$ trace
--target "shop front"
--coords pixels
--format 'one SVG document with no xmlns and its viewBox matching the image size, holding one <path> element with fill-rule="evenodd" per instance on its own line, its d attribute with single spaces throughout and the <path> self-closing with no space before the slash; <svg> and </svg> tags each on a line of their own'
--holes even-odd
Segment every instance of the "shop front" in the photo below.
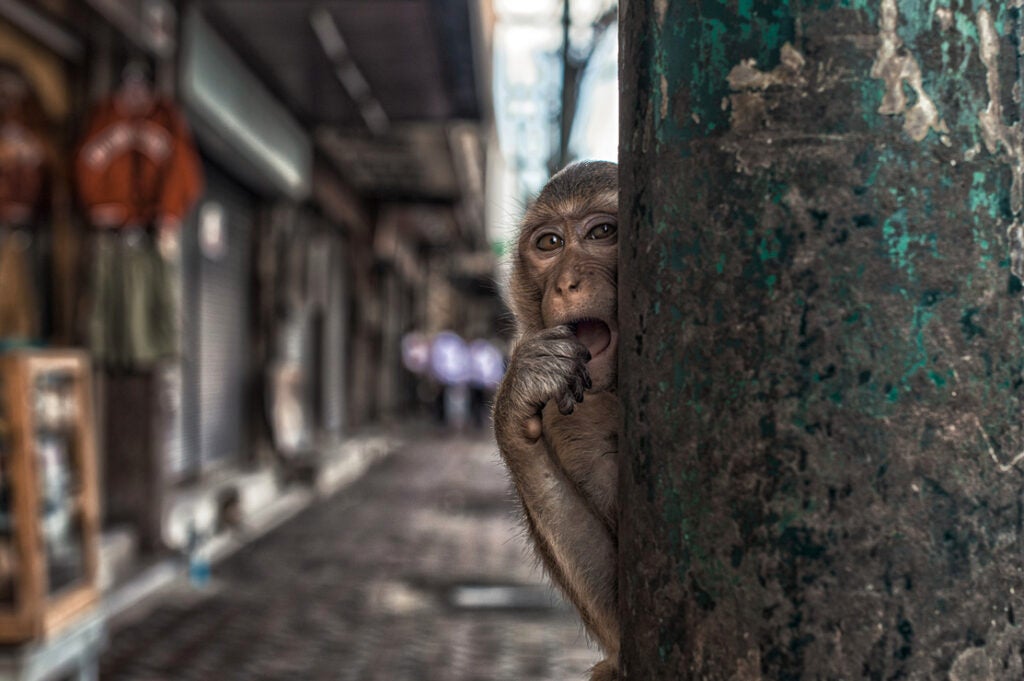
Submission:
<svg viewBox="0 0 1024 681">
<path fill-rule="evenodd" d="M 163 62 L 142 44 L 124 45 L 102 16 L 83 3 L 8 0 L 0 4 L 0 640 L 8 644 L 55 636 L 71 622 L 90 618 L 105 573 L 101 524 L 133 490 L 112 485 L 110 472 L 120 470 L 107 442 L 126 441 L 102 426 L 116 412 L 119 424 L 132 423 L 140 402 L 125 401 L 117 380 L 148 371 L 178 351 L 172 315 L 134 320 L 132 334 L 106 332 L 131 317 L 132 305 L 153 309 L 153 299 L 162 297 L 173 309 L 171 263 L 158 251 L 157 223 L 171 236 L 192 205 L 196 176 L 179 172 L 191 149 L 172 101 L 159 91 L 154 77 Z M 135 537 L 158 528 L 159 512 L 150 499 L 134 506 Z M 98 628 L 92 626 L 79 653 L 83 661 L 91 660 L 100 640 Z M 137 449 L 127 459 L 137 466 L 128 473 L 147 472 Z M 147 284 L 114 286 L 118 278 L 134 278 Z M 138 294 L 131 302 L 122 293 L 127 289 Z M 145 425 L 152 413 L 139 412 Z"/>
<path fill-rule="evenodd" d="M 167 0 L 5 1 L 0 3 L 0 351 L 75 347 L 92 365 L 100 518 L 110 537 L 152 552 L 185 542 L 183 525 L 198 523 L 210 532 L 220 524 L 215 512 L 198 513 L 238 478 L 258 472 L 262 491 L 251 499 L 242 494 L 242 505 L 259 505 L 275 492 L 273 477 L 287 435 L 273 407 L 288 391 L 281 380 L 297 374 L 307 449 L 340 438 L 345 420 L 345 336 L 351 314 L 343 237 L 337 221 L 311 205 L 313 148 L 307 133 L 194 7 L 180 16 Z M 268 315 L 261 307 L 270 281 L 261 275 L 260 261 L 281 209 L 298 216 L 300 240 L 287 244 L 288 277 L 301 279 L 297 299 L 272 302 Z M 340 219 L 349 220 L 351 207 L 342 205 Z"/>
</svg>

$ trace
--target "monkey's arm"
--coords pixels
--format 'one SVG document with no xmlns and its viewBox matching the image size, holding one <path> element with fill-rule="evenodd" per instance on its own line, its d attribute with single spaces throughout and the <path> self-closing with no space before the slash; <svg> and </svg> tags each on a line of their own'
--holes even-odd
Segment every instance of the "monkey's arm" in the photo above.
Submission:
<svg viewBox="0 0 1024 681">
<path fill-rule="evenodd" d="M 540 411 L 545 403 L 554 399 L 563 413 L 571 412 L 574 404 L 582 399 L 589 380 L 586 370 L 587 352 L 566 327 L 556 327 L 524 340 L 515 351 L 506 376 L 496 396 L 494 412 L 495 433 L 503 457 L 509 469 L 525 512 L 528 528 L 540 555 L 552 577 L 578 608 L 589 631 L 610 654 L 616 654 L 620 646 L 617 610 L 617 545 L 608 526 L 594 511 L 556 463 L 539 428 Z"/>
</svg>

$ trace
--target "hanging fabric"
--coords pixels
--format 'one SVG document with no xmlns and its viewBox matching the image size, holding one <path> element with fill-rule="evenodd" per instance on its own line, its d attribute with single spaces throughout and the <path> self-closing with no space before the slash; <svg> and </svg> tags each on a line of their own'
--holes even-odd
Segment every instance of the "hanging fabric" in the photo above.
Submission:
<svg viewBox="0 0 1024 681">
<path fill-rule="evenodd" d="M 145 230 L 123 231 L 106 230 L 96 233 L 93 244 L 91 299 L 88 311 L 87 340 L 95 361 L 101 365 L 125 368 L 142 368 L 179 354 L 179 307 L 174 285 L 175 273 L 172 265 L 162 257 L 153 242 L 153 235 Z"/>
<path fill-rule="evenodd" d="M 101 365 L 143 369 L 162 359 L 173 357 L 179 352 L 180 314 L 175 286 L 176 274 L 172 261 L 162 256 L 158 246 L 176 231 L 202 192 L 203 178 L 199 157 L 184 119 L 172 102 L 153 94 L 139 78 L 130 76 L 116 95 L 95 109 L 75 162 L 75 176 L 80 198 L 95 229 L 87 338 L 95 360 Z"/>
<path fill-rule="evenodd" d="M 0 344 L 36 342 L 42 333 L 41 322 L 45 317 L 49 286 L 45 280 L 44 223 L 50 216 L 45 207 L 55 156 L 52 144 L 47 140 L 45 115 L 36 95 L 18 67 L 8 63 L 0 63 Z"/>
<path fill-rule="evenodd" d="M 76 178 L 80 197 L 94 226 L 105 228 L 132 228 L 154 226 L 167 222 L 180 222 L 192 208 L 201 191 L 203 183 L 201 165 L 190 134 L 182 116 L 170 101 L 156 97 L 147 108 L 140 110 L 125 109 L 116 98 L 97 106 L 76 160 Z"/>
</svg>

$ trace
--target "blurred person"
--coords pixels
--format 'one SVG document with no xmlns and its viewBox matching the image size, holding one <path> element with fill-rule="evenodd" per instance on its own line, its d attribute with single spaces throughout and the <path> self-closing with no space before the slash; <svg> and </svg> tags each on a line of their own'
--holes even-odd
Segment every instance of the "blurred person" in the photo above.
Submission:
<svg viewBox="0 0 1024 681">
<path fill-rule="evenodd" d="M 471 384 L 470 409 L 474 425 L 478 428 L 483 428 L 489 415 L 489 406 L 495 392 L 504 374 L 505 366 L 505 360 L 502 353 L 493 342 L 483 339 L 476 339 L 468 346 L 471 367 L 470 386 Z"/>
<path fill-rule="evenodd" d="M 401 340 L 402 365 L 416 377 L 415 394 L 418 402 L 429 409 L 432 417 L 437 423 L 441 424 L 445 423 L 444 404 L 444 387 L 431 373 L 430 358 L 432 339 L 428 334 L 415 330 L 411 330 L 404 334 Z"/>
<path fill-rule="evenodd" d="M 430 363 L 431 373 L 443 386 L 443 394 L 442 398 L 444 421 L 448 426 L 458 431 L 464 430 L 469 421 L 470 411 L 470 396 L 469 383 L 471 376 L 471 361 L 468 346 L 459 335 L 451 331 L 443 331 L 435 335 L 430 348 Z"/>
</svg>

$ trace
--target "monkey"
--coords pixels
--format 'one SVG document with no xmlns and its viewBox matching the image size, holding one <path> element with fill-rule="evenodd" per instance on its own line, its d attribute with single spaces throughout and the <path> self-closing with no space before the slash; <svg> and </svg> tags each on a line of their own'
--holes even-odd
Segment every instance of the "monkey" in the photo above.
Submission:
<svg viewBox="0 0 1024 681">
<path fill-rule="evenodd" d="M 492 414 L 496 441 L 523 510 L 524 523 L 535 550 L 552 581 L 575 606 L 589 635 L 607 656 L 591 670 L 591 681 L 618 680 L 619 622 L 617 607 L 617 507 L 619 403 L 617 396 L 617 361 L 618 165 L 608 162 L 581 162 L 569 166 L 550 179 L 524 215 L 513 254 L 507 296 L 516 324 L 516 338 L 506 372 L 496 393 Z"/>
</svg>

